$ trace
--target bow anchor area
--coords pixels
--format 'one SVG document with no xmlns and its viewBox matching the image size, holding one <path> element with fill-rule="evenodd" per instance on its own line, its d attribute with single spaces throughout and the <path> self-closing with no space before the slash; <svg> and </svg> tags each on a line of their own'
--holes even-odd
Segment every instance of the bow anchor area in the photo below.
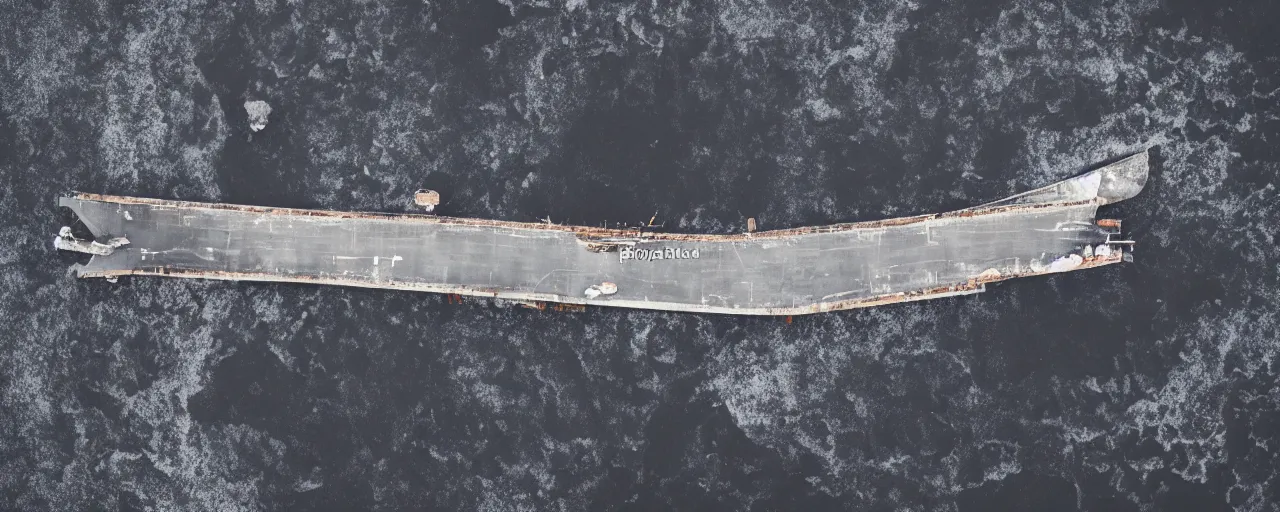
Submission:
<svg viewBox="0 0 1280 512">
<path fill-rule="evenodd" d="M 94 241 L 88 241 L 80 239 L 74 236 L 69 226 L 63 226 L 54 240 L 54 247 L 59 250 L 69 251 L 99 256 L 107 256 L 111 254 L 118 248 L 130 243 L 128 239 L 124 237 L 112 238 L 105 244 Z"/>
</svg>

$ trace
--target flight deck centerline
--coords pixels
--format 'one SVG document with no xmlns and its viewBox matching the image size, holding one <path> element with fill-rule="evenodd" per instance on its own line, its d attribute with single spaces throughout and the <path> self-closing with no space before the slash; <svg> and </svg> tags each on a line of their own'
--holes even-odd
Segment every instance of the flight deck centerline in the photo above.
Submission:
<svg viewBox="0 0 1280 512">
<path fill-rule="evenodd" d="M 74 266 L 78 276 L 112 278 L 130 275 L 326 284 L 420 291 L 515 300 L 675 311 L 758 315 L 798 315 L 981 292 L 989 282 L 1114 264 L 1129 259 L 1130 241 L 1120 240 L 1120 220 L 1095 218 L 1097 207 L 1133 197 L 1144 187 L 1148 174 L 1147 153 L 1143 152 L 1070 179 L 979 206 L 951 212 L 857 223 L 721 235 L 697 235 L 421 215 L 345 212 L 190 202 L 78 193 L 60 198 L 59 204 L 73 210 L 96 240 L 81 240 L 64 228 L 55 239 L 56 248 L 94 254 L 87 264 Z"/>
</svg>

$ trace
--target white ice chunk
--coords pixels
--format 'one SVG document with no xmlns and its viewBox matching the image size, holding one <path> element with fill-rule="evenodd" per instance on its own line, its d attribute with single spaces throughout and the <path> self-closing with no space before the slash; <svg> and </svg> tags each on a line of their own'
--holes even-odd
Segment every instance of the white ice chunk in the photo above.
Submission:
<svg viewBox="0 0 1280 512">
<path fill-rule="evenodd" d="M 255 132 L 259 131 L 265 128 L 267 124 L 269 114 L 273 110 L 267 102 L 258 100 L 259 101 L 246 101 L 243 107 L 247 110 L 251 130 Z"/>
<path fill-rule="evenodd" d="M 1084 262 L 1083 257 L 1077 254 L 1069 254 L 1069 255 L 1061 257 L 1055 260 L 1049 265 L 1048 270 L 1050 272 L 1061 272 L 1068 271 L 1080 266 Z"/>
</svg>

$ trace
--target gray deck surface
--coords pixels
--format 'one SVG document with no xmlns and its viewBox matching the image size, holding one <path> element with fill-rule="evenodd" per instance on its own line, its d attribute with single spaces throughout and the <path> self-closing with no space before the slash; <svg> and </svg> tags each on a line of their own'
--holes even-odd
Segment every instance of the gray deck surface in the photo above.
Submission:
<svg viewBox="0 0 1280 512">
<path fill-rule="evenodd" d="M 858 228 L 837 232 L 745 240 L 647 241 L 636 248 L 698 252 L 698 258 L 622 261 L 618 252 L 596 253 L 585 250 L 574 233 L 528 227 L 481 226 L 388 219 L 345 219 L 208 208 L 103 202 L 71 197 L 62 199 L 99 237 L 128 236 L 130 244 L 108 256 L 95 256 L 81 273 L 156 268 L 276 275 L 282 277 L 329 277 L 372 284 L 419 283 L 498 291 L 501 298 L 556 298 L 570 302 L 664 309 L 756 313 L 961 284 L 991 268 L 1005 275 L 1028 271 L 1033 261 L 1045 265 L 1061 256 L 1079 252 L 1085 244 L 1102 244 L 1108 236 L 1093 223 L 1096 207 L 1125 197 L 1103 197 L 1081 204 L 1066 204 L 1099 195 L 1098 173 L 1114 178 L 1105 168 L 1055 185 L 1053 200 L 1064 204 L 1019 200 L 1040 205 L 966 217 L 940 217 L 901 226 Z M 589 286 L 607 281 L 618 284 L 618 294 L 586 301 L 583 293 Z M 1145 181 L 1145 153 L 1141 178 Z"/>
</svg>

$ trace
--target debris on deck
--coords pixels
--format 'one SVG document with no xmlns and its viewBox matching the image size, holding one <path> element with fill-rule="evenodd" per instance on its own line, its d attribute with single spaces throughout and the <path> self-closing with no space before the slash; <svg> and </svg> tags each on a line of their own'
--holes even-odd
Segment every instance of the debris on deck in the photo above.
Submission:
<svg viewBox="0 0 1280 512">
<path fill-rule="evenodd" d="M 612 295 L 618 292 L 617 284 L 610 282 L 604 282 L 597 285 L 593 285 L 586 289 L 584 295 L 589 299 L 594 299 L 602 295 Z"/>
</svg>

